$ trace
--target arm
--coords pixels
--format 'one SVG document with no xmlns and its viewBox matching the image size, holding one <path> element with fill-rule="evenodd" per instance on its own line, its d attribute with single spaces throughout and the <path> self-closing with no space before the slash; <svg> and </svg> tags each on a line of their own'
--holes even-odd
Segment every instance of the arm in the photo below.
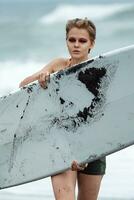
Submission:
<svg viewBox="0 0 134 200">
<path fill-rule="evenodd" d="M 47 84 L 45 84 L 48 78 L 51 73 L 55 72 L 55 67 L 61 64 L 62 59 L 58 58 L 60 59 L 55 59 L 48 64 L 39 71 L 35 73 L 30 76 L 26 77 L 19 85 L 19 87 L 22 87 L 34 81 L 38 80 L 40 85 L 45 88 L 45 85 Z"/>
</svg>

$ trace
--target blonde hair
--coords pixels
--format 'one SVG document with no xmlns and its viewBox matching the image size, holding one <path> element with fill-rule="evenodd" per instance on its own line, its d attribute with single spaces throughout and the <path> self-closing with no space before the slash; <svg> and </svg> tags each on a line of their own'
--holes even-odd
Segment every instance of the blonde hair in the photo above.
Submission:
<svg viewBox="0 0 134 200">
<path fill-rule="evenodd" d="M 66 39 L 67 39 L 69 31 L 73 28 L 76 27 L 76 28 L 80 28 L 80 29 L 82 28 L 87 30 L 89 34 L 90 39 L 92 43 L 95 41 L 96 37 L 96 28 L 94 24 L 91 20 L 89 20 L 86 18 L 83 19 L 77 18 L 69 20 L 68 19 L 66 26 Z"/>
</svg>

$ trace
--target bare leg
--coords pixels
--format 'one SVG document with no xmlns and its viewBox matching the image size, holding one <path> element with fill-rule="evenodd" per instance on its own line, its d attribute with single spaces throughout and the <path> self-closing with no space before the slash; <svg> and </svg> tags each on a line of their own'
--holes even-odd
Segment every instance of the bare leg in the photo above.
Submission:
<svg viewBox="0 0 134 200">
<path fill-rule="evenodd" d="M 97 200 L 98 195 L 100 187 L 101 181 L 103 176 L 101 175 L 88 175 L 80 173 L 78 173 L 78 200 Z"/>
<path fill-rule="evenodd" d="M 51 177 L 53 189 L 55 197 L 56 200 L 75 200 L 75 188 L 76 184 L 77 172 L 70 170 L 69 170 L 65 172 Z"/>
</svg>

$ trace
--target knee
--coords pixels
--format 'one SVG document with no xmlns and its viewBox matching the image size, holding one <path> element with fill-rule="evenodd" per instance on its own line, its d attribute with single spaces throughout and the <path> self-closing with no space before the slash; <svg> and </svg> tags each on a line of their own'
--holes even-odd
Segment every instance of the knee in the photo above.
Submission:
<svg viewBox="0 0 134 200">
<path fill-rule="evenodd" d="M 63 194 L 64 196 L 65 193 L 70 194 L 68 193 L 73 194 L 73 188 L 71 186 L 65 185 L 67 186 L 61 187 L 58 189 L 58 194 L 61 195 Z"/>
<path fill-rule="evenodd" d="M 74 200 L 74 196 L 75 196 L 73 188 L 71 186 L 65 185 L 67 186 L 57 188 L 57 190 L 55 194 L 56 200 Z"/>
</svg>

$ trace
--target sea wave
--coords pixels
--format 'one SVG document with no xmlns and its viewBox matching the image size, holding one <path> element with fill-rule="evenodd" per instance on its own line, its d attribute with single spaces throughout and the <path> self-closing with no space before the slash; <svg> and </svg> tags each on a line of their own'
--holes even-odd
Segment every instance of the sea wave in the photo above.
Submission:
<svg viewBox="0 0 134 200">
<path fill-rule="evenodd" d="M 87 17 L 93 20 L 103 20 L 103 19 L 108 17 L 109 16 L 113 16 L 117 13 L 123 12 L 124 14 L 127 10 L 129 13 L 129 9 L 131 9 L 133 4 L 128 3 L 124 4 L 121 4 L 118 3 L 114 4 L 94 4 L 88 5 L 90 4 L 84 5 L 69 5 L 65 4 L 57 6 L 55 9 L 46 15 L 42 16 L 39 20 L 40 23 L 47 24 L 52 24 L 56 22 L 62 22 L 72 18 L 80 17 L 82 18 Z"/>
<path fill-rule="evenodd" d="M 24 62 L 14 61 L 6 61 L 0 62 L 0 96 L 5 95 L 9 93 L 18 89 L 19 85 L 19 84 L 25 77 L 30 75 L 36 72 L 41 69 L 44 65 L 44 63 L 35 62 L 30 60 Z"/>
<path fill-rule="evenodd" d="M 127 20 L 132 21 L 134 18 L 134 4 L 130 4 L 132 5 L 125 8 L 127 9 L 123 9 L 118 12 L 117 12 L 113 15 L 108 17 L 108 21 L 109 19 L 118 20 L 116 21 L 120 20 L 118 21 L 126 19 Z"/>
</svg>

